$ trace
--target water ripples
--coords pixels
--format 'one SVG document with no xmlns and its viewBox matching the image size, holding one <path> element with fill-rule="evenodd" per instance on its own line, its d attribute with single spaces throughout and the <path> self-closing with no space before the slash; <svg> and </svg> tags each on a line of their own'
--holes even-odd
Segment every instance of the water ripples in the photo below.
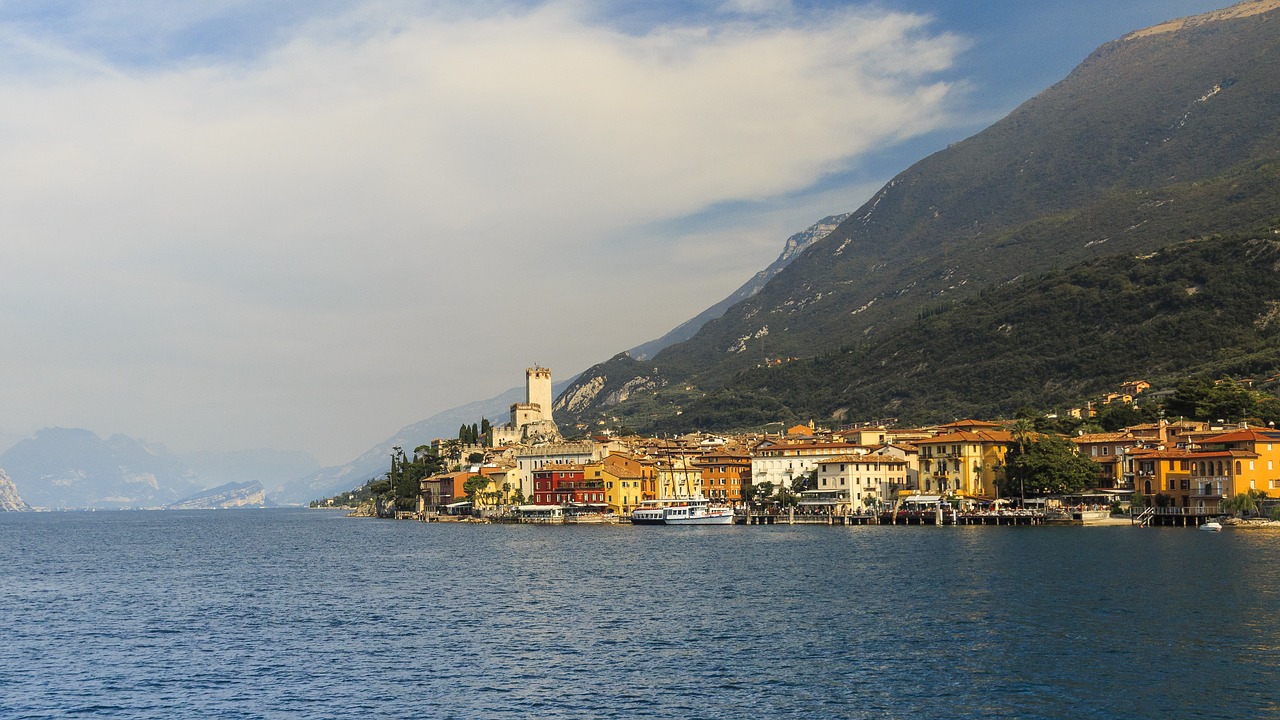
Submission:
<svg viewBox="0 0 1280 720">
<path fill-rule="evenodd" d="M 222 718 L 441 717 L 654 718 L 775 717 L 918 718 L 1079 717 L 1232 717 L 1275 713 L 1280 557 L 1273 536 L 1118 528 L 843 528 L 816 527 L 686 528 L 467 526 L 357 520 L 307 510 L 210 513 L 11 514 L 0 517 L 0 560 L 8 570 L 0 589 L 0 717 Z"/>
</svg>

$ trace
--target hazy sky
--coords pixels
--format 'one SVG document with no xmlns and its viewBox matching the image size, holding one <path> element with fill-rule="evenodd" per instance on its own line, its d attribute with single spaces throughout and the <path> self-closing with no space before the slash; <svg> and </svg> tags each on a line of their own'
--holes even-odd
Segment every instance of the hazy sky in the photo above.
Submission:
<svg viewBox="0 0 1280 720">
<path fill-rule="evenodd" d="M 1190 0 L 955 0 L 662 2 L 176 0 L 0 0 L 0 450 L 43 426 L 85 427 L 102 434 L 124 433 L 182 450 L 266 447 L 309 450 L 325 464 L 345 462 L 410 422 L 520 384 L 525 366 L 541 362 L 562 378 L 661 334 L 725 296 L 777 255 L 786 237 L 828 214 L 855 210 L 884 181 L 916 160 L 985 126 L 1060 78 L 1098 45 L 1146 25 L 1228 4 Z"/>
</svg>

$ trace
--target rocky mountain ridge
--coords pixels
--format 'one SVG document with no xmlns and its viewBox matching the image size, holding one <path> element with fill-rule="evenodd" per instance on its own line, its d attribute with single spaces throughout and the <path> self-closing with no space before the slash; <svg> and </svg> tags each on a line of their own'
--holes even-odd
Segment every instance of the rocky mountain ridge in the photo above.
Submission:
<svg viewBox="0 0 1280 720">
<path fill-rule="evenodd" d="M 729 296 L 678 326 L 660 338 L 632 348 L 627 354 L 639 361 L 646 360 L 665 348 L 691 338 L 707 323 L 722 316 L 730 307 L 755 295 L 774 277 L 810 246 L 824 238 L 836 229 L 852 213 L 845 213 L 826 217 L 802 231 L 788 237 L 780 254 L 769 266 L 757 273 Z"/>
<path fill-rule="evenodd" d="M 0 469 L 0 512 L 7 511 L 25 511 L 29 509 L 19 494 L 16 486 L 1 467 Z"/>
<path fill-rule="evenodd" d="M 245 508 L 261 508 L 267 506 L 266 493 L 262 484 L 256 480 L 240 483 L 230 483 L 210 489 L 166 506 L 170 510 L 199 510 Z"/>
</svg>

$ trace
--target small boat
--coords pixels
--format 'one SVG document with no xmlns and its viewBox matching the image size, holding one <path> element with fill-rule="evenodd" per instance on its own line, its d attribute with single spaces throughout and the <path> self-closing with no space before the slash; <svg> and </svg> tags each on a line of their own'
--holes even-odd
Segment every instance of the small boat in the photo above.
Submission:
<svg viewBox="0 0 1280 720">
<path fill-rule="evenodd" d="M 734 521 L 733 509 L 725 506 L 712 506 L 709 500 L 701 497 L 680 497 L 645 501 L 631 513 L 631 523 L 639 525 L 731 525 Z"/>
<path fill-rule="evenodd" d="M 1216 521 L 1210 521 L 1200 525 L 1198 529 L 1204 531 L 1221 532 L 1223 528 L 1222 524 Z"/>
</svg>

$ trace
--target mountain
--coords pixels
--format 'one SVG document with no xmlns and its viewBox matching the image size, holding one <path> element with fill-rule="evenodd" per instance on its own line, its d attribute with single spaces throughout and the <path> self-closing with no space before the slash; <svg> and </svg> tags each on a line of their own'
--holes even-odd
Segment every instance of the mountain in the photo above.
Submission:
<svg viewBox="0 0 1280 720">
<path fill-rule="evenodd" d="M 574 397 L 576 410 L 567 418 L 586 428 L 616 418 L 639 425 L 681 413 L 689 403 L 726 386 L 743 371 L 877 343 L 921 316 L 984 291 L 1049 271 L 1111 256 L 1147 254 L 1189 238 L 1252 232 L 1280 215 L 1280 2 L 1260 0 L 1236 5 L 1228 11 L 1165 24 L 1121 38 L 1098 49 L 1065 78 L 984 131 L 922 160 L 898 175 L 826 237 L 809 247 L 755 294 L 704 325 L 691 339 L 663 349 L 629 377 L 618 376 L 616 358 L 585 372 L 565 393 Z M 608 404 L 604 389 L 634 383 L 649 387 L 620 404 Z"/>
<path fill-rule="evenodd" d="M 851 213 L 825 217 L 805 230 L 789 236 L 779 257 L 765 269 L 757 273 L 732 294 L 661 337 L 633 348 L 626 353 L 638 361 L 647 360 L 663 349 L 691 338 L 707 323 L 722 316 L 732 306 L 757 294 L 767 283 L 806 249 L 835 230 Z"/>
<path fill-rule="evenodd" d="M 0 512 L 7 511 L 24 511 L 29 509 L 19 494 L 17 489 L 14 483 L 2 469 L 0 469 Z"/>
<path fill-rule="evenodd" d="M 201 486 L 206 487 L 251 481 L 261 482 L 266 487 L 283 487 L 294 480 L 314 472 L 320 467 L 318 461 L 309 453 L 301 451 L 283 451 L 271 449 L 251 449 L 247 450 L 219 452 L 201 451 L 180 454 L 176 459 L 197 478 Z"/>
<path fill-rule="evenodd" d="M 222 509 L 252 507 L 259 508 L 267 506 L 266 495 L 262 484 L 256 480 L 240 483 L 230 483 L 210 489 L 168 505 L 165 509 L 178 510 L 209 509 Z"/>
<path fill-rule="evenodd" d="M 460 426 L 475 424 L 486 418 L 496 426 L 508 421 L 511 404 L 525 401 L 525 387 L 516 387 L 487 400 L 478 401 L 443 411 L 426 419 L 401 428 L 396 434 L 365 452 L 349 463 L 322 468 L 272 490 L 268 494 L 269 501 L 283 505 L 299 505 L 354 489 L 371 479 L 384 475 L 389 470 L 391 450 L 397 446 L 410 451 L 419 445 L 428 444 L 434 439 L 457 437 Z M 559 394 L 572 383 L 575 377 L 553 384 L 553 392 Z"/>
<path fill-rule="evenodd" d="M 834 422 L 891 417 L 908 424 L 972 417 L 1012 417 L 1020 408 L 1063 408 L 1116 389 L 1124 382 L 1139 377 L 1167 390 L 1189 376 L 1248 378 L 1249 386 L 1267 391 L 1271 400 L 1255 409 L 1261 422 L 1280 422 L 1280 318 L 1280 226 L 1279 222 L 1260 232 L 1231 238 L 1181 242 L 1153 254 L 1099 259 L 988 290 L 921 317 L 874 341 L 824 356 L 745 371 L 724 387 L 686 405 L 681 415 L 656 423 L 659 431 L 761 426 L 764 422 L 817 419 Z"/>
<path fill-rule="evenodd" d="M 163 447 L 118 434 L 105 439 L 86 429 L 46 428 L 0 454 L 0 467 L 6 468 L 24 499 L 33 507 L 53 509 L 85 508 L 106 509 L 131 508 L 160 508 L 197 493 L 233 474 L 238 481 L 255 480 L 277 484 L 314 468 L 317 463 L 310 455 L 267 450 L 226 453 L 172 454 Z"/>
</svg>

